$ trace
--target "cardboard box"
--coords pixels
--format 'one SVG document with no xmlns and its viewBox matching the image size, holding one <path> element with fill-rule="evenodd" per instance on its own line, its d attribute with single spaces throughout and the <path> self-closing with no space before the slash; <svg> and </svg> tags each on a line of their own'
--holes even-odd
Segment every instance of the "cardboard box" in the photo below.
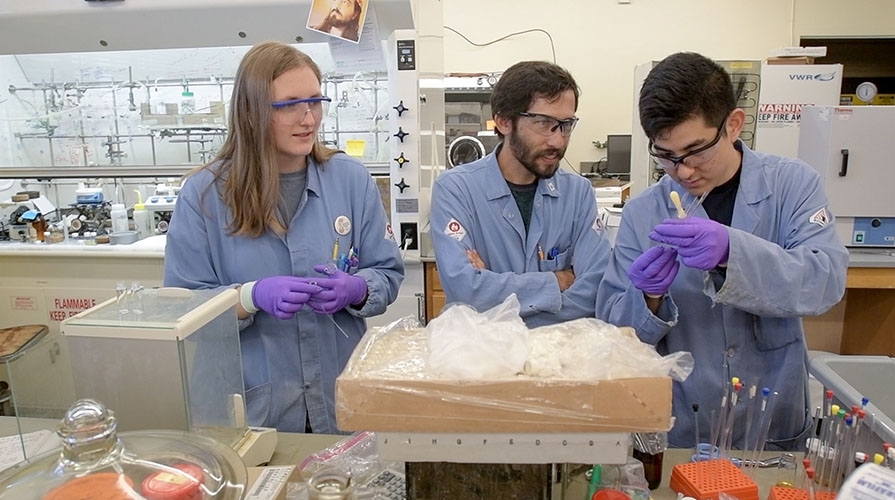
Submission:
<svg viewBox="0 0 895 500">
<path fill-rule="evenodd" d="M 531 380 L 497 381 L 493 382 L 393 380 L 340 377 L 336 381 L 336 415 L 339 428 L 344 431 L 419 432 L 633 432 L 666 431 L 671 428 L 672 382 L 670 378 L 642 378 L 584 382 L 580 381 Z"/>
<path fill-rule="evenodd" d="M 287 466 L 257 467 L 248 467 L 248 488 L 244 500 L 286 500 L 287 486 L 288 483 L 298 483 L 302 481 L 295 465 Z"/>
<path fill-rule="evenodd" d="M 814 64 L 814 57 L 806 56 L 795 56 L 791 57 L 767 57 L 767 64 L 776 65 L 799 65 Z"/>
<path fill-rule="evenodd" d="M 341 431 L 416 432 L 441 433 L 548 433 L 661 432 L 671 429 L 672 380 L 666 376 L 640 375 L 641 370 L 620 370 L 615 373 L 631 374 L 609 380 L 587 379 L 573 369 L 567 378 L 562 370 L 553 370 L 560 358 L 528 360 L 525 374 L 482 380 L 445 379 L 431 376 L 426 367 L 429 354 L 428 329 L 399 327 L 392 329 L 374 329 L 366 334 L 336 381 L 336 419 Z M 537 329 L 537 335 L 553 335 L 558 339 L 576 332 L 579 336 L 598 326 L 584 319 L 565 323 L 562 328 Z M 628 349 L 642 346 L 631 328 L 619 328 L 617 342 L 629 342 Z M 542 375 L 538 375 L 541 364 L 552 366 Z M 645 349 L 638 355 L 657 356 L 655 352 Z M 444 314 L 438 318 L 448 322 L 448 316 Z M 457 318 L 463 318 L 463 311 L 459 310 Z"/>
</svg>

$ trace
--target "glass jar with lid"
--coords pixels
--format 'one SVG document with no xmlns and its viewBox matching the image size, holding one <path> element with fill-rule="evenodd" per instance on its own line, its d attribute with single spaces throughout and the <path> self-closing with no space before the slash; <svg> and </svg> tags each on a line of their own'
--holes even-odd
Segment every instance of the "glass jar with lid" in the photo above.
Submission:
<svg viewBox="0 0 895 500">
<path fill-rule="evenodd" d="M 0 499 L 31 500 L 52 500 L 92 498 L 108 500 L 129 499 L 166 500 L 242 499 L 247 479 L 245 465 L 235 451 L 210 438 L 179 431 L 136 431 L 117 434 L 115 414 L 95 400 L 84 399 L 76 402 L 67 412 L 56 430 L 62 442 L 61 450 L 51 451 L 24 462 L 0 474 Z"/>
</svg>

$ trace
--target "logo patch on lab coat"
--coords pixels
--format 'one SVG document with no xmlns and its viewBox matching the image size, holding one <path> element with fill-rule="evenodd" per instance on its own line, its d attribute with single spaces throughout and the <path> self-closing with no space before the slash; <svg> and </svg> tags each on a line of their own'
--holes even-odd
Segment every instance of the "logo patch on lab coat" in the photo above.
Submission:
<svg viewBox="0 0 895 500">
<path fill-rule="evenodd" d="M 462 241 L 465 236 L 466 236 L 467 232 L 457 220 L 452 218 L 448 223 L 444 230 L 444 234 L 458 241 Z"/>
<path fill-rule="evenodd" d="M 340 215 L 335 219 L 334 224 L 334 228 L 336 232 L 340 235 L 345 236 L 350 232 L 352 224 L 349 218 L 344 215 Z"/>
<path fill-rule="evenodd" d="M 826 212 L 825 208 L 822 208 L 817 211 L 810 217 L 809 222 L 824 227 L 829 223 L 829 218 Z"/>
</svg>

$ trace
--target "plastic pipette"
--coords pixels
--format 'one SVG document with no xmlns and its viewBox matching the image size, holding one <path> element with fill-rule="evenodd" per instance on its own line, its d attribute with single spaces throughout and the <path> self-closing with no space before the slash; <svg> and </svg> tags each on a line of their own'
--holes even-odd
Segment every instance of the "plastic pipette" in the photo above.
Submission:
<svg viewBox="0 0 895 500">
<path fill-rule="evenodd" d="M 687 214 L 684 210 L 683 206 L 682 206 L 679 194 L 675 191 L 671 191 L 669 195 L 672 202 L 676 208 L 677 212 L 677 218 L 681 219 L 686 218 Z"/>
<path fill-rule="evenodd" d="M 837 422 L 832 413 L 838 414 L 839 409 L 839 405 L 831 405 L 831 415 L 825 419 L 820 446 L 816 463 L 817 465 L 817 477 L 821 484 L 824 479 L 825 475 L 829 470 L 828 462 L 832 454 L 832 447 L 831 443 L 832 439 L 835 434 L 835 429 Z"/>
<path fill-rule="evenodd" d="M 722 397 L 718 411 L 715 416 L 717 418 L 713 422 L 713 440 L 711 444 L 714 449 L 720 450 L 723 445 L 721 439 L 721 435 L 725 427 L 728 403 L 731 391 L 731 384 L 729 380 L 725 382 Z"/>
<path fill-rule="evenodd" d="M 746 422 L 743 446 L 743 450 L 751 450 L 750 435 L 754 417 L 757 392 L 758 392 L 757 385 L 757 378 L 754 377 L 748 388 L 747 399 Z"/>
<path fill-rule="evenodd" d="M 808 500 L 816 500 L 814 484 L 815 470 L 810 467 L 806 470 L 807 484 Z"/>
<path fill-rule="evenodd" d="M 820 406 L 815 409 L 815 414 L 813 418 L 810 436 L 807 440 L 807 447 L 805 456 L 805 460 L 811 463 L 815 463 L 820 445 L 820 431 L 818 426 L 822 424 L 822 410 Z"/>
<path fill-rule="evenodd" d="M 720 440 L 721 444 L 720 456 L 728 457 L 732 442 L 732 434 L 735 417 L 735 411 L 738 400 L 738 394 L 742 387 L 738 377 L 733 377 L 732 384 L 733 392 L 732 392 L 724 429 Z"/>
<path fill-rule="evenodd" d="M 345 338 L 349 338 L 349 336 L 338 324 L 335 320 L 332 315 L 328 315 L 328 316 L 332 322 L 336 327 L 344 336 Z"/>
<path fill-rule="evenodd" d="M 764 449 L 768 436 L 770 424 L 773 417 L 773 411 L 778 394 L 776 391 L 772 392 L 767 388 L 763 388 L 763 396 L 760 425 L 759 428 L 759 439 L 753 451 L 752 460 L 750 467 L 754 470 L 757 466 L 759 455 Z"/>
<path fill-rule="evenodd" d="M 708 195 L 710 191 L 706 191 L 694 199 L 694 201 L 686 208 L 685 212 L 691 216 L 695 210 L 701 205 Z"/>
<path fill-rule="evenodd" d="M 835 443 L 835 452 L 833 456 L 833 461 L 831 465 L 831 471 L 829 477 L 829 484 L 831 491 L 838 491 L 840 480 L 840 476 L 843 466 L 843 458 L 846 454 L 848 436 L 850 432 L 852 423 L 852 419 L 851 415 L 844 415 L 842 422 L 840 424 L 840 432 Z"/>
</svg>

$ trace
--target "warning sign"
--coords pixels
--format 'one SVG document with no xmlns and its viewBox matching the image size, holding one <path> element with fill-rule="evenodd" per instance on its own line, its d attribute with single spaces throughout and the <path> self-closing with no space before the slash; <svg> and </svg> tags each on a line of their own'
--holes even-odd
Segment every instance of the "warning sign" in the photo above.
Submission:
<svg viewBox="0 0 895 500">
<path fill-rule="evenodd" d="M 49 314 L 49 319 L 53 322 L 60 322 L 67 318 L 75 315 L 96 305 L 96 299 L 91 297 L 69 298 L 60 298 L 52 298 L 51 307 Z"/>
<path fill-rule="evenodd" d="M 794 103 L 786 104 L 760 104 L 757 119 L 759 124 L 777 124 L 798 125 L 800 121 L 802 107 L 809 104 Z"/>
<path fill-rule="evenodd" d="M 11 305 L 11 309 L 15 310 L 19 310 L 34 311 L 38 309 L 38 304 L 37 297 L 29 296 L 11 296 L 10 299 Z"/>
</svg>

